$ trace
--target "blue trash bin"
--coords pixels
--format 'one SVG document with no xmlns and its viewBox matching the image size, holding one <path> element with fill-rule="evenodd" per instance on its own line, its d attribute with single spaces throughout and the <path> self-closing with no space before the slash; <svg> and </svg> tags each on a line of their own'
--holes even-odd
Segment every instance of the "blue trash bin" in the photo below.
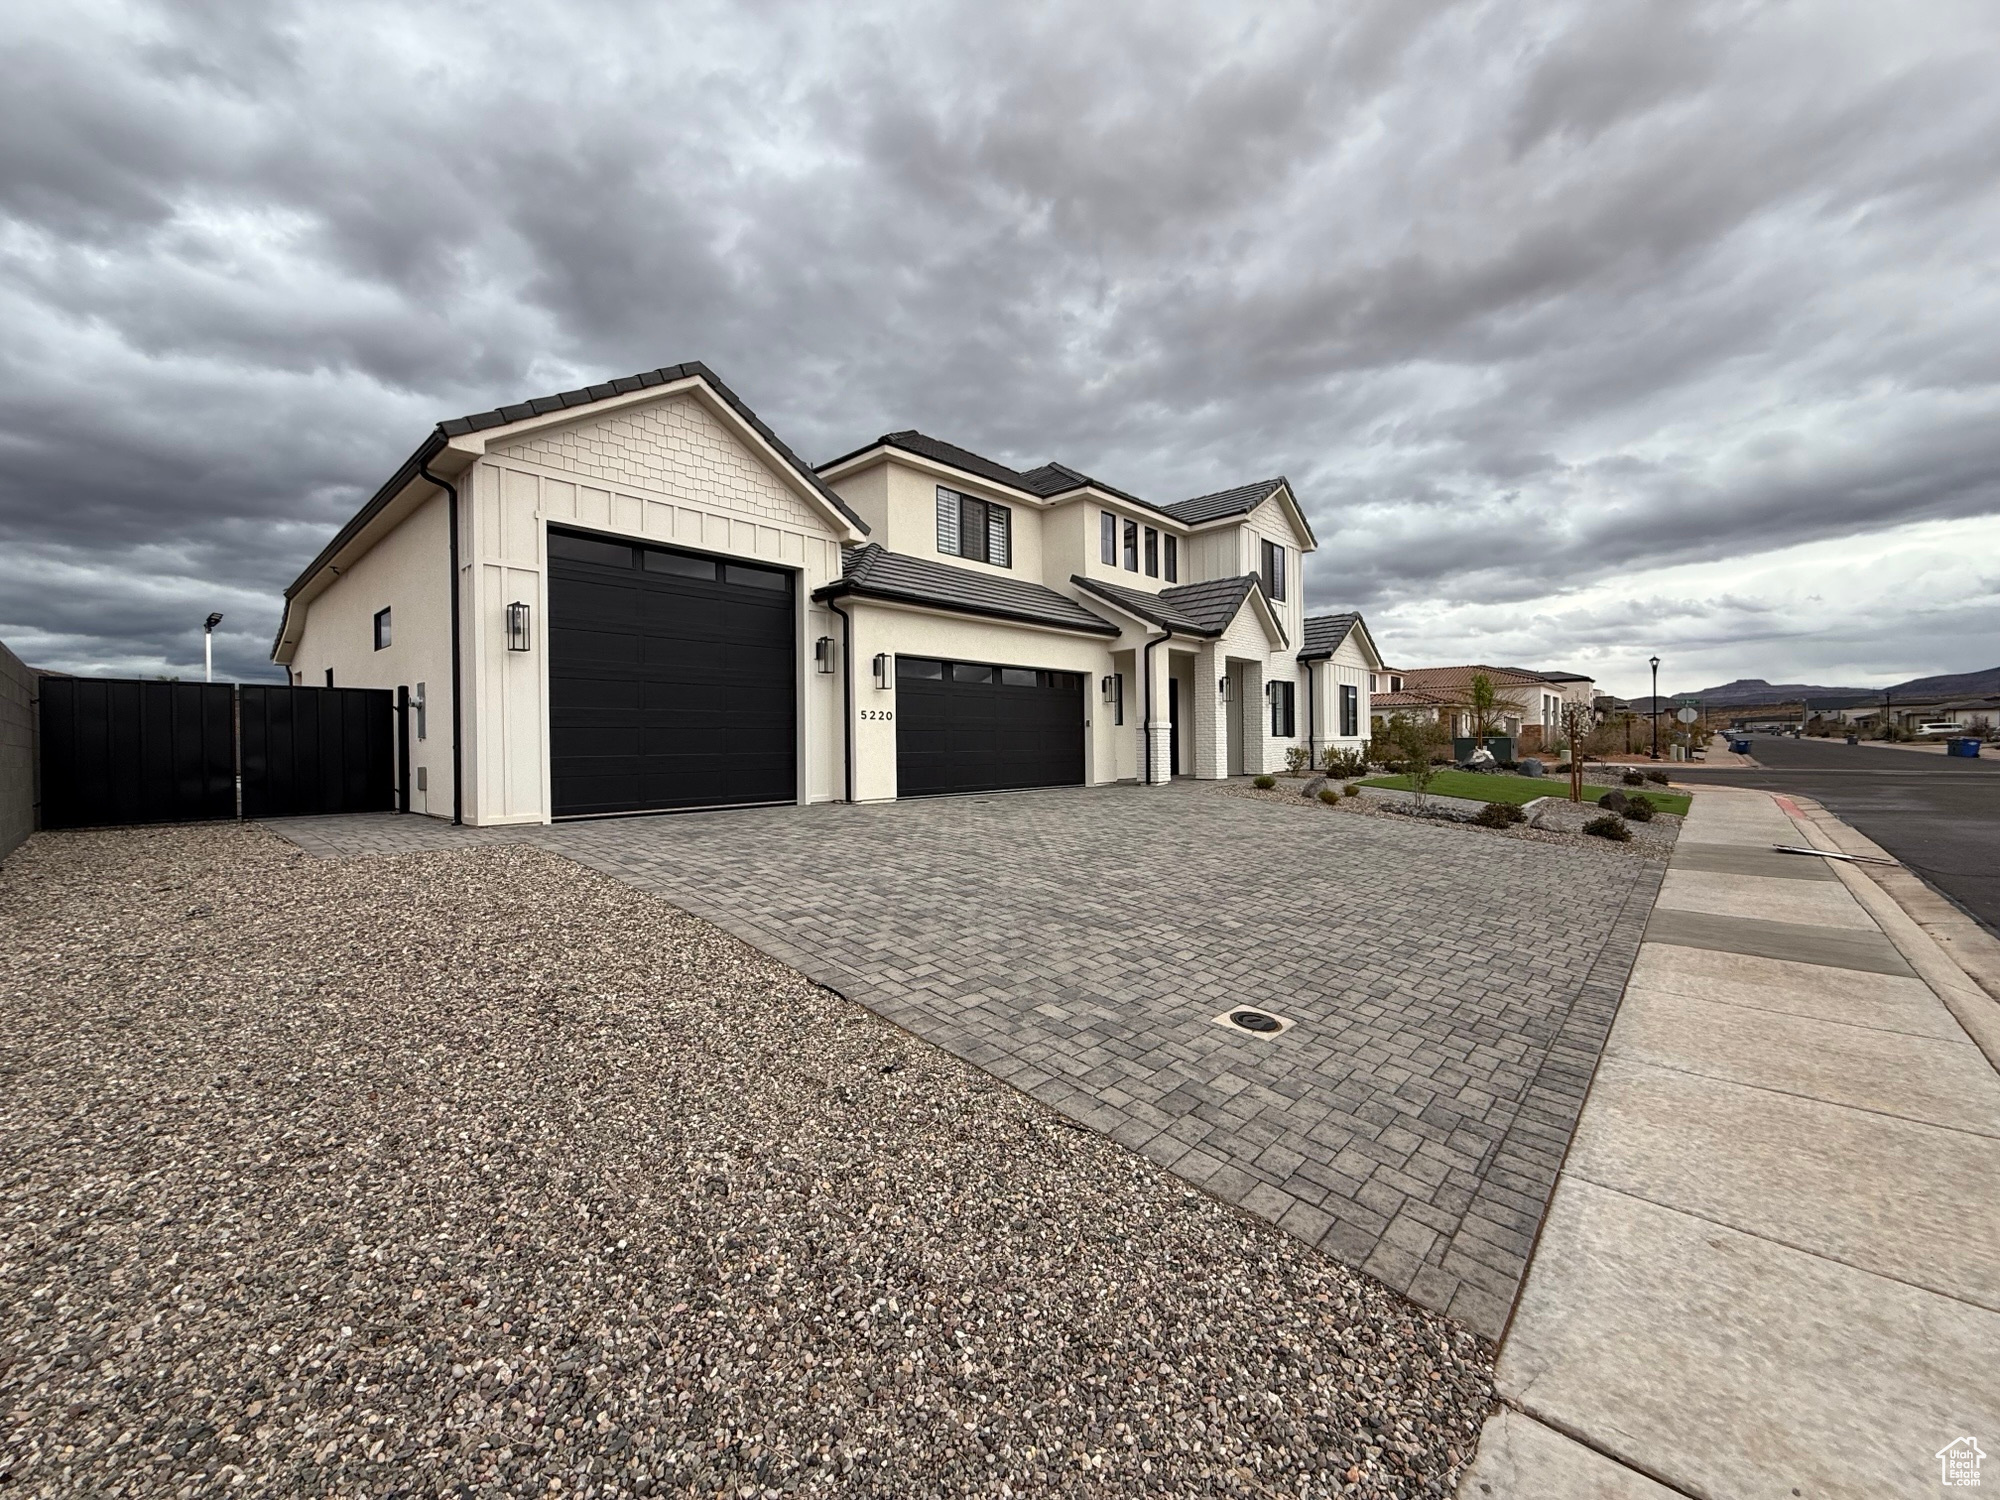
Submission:
<svg viewBox="0 0 2000 1500">
<path fill-rule="evenodd" d="M 1732 752 L 1746 755 L 1750 753 L 1750 742 L 1746 739 L 1736 739 L 1730 741 L 1730 748 Z"/>
<path fill-rule="evenodd" d="M 1951 738 L 1947 743 L 1947 755 L 1964 758 L 1975 758 L 1979 756 L 1982 743 L 1981 739 L 1969 737 Z"/>
</svg>

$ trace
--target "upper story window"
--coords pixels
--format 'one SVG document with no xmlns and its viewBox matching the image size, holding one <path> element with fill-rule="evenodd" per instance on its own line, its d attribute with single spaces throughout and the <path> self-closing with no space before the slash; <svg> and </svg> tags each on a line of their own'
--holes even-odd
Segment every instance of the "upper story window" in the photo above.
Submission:
<svg viewBox="0 0 2000 1500">
<path fill-rule="evenodd" d="M 391 609 L 385 607 L 373 615 L 373 639 L 374 649 L 378 651 L 390 647 L 392 640 L 392 618 Z"/>
<path fill-rule="evenodd" d="M 1159 576 L 1159 533 L 1155 528 L 1147 527 L 1144 532 L 1144 570 L 1147 576 L 1154 577 Z"/>
<path fill-rule="evenodd" d="M 1125 570 L 1138 572 L 1138 526 L 1136 522 L 1128 519 L 1123 522 L 1123 566 Z"/>
<path fill-rule="evenodd" d="M 1163 575 L 1166 582 L 1176 582 L 1178 577 L 1178 554 L 1177 538 L 1170 534 L 1164 537 Z"/>
<path fill-rule="evenodd" d="M 1116 567 L 1118 559 L 1118 519 L 1112 512 L 1104 511 L 1100 513 L 1100 559 L 1105 566 Z"/>
<path fill-rule="evenodd" d="M 1011 513 L 1010 508 L 939 487 L 937 491 L 937 547 L 941 554 L 957 556 L 1011 568 Z"/>
<path fill-rule="evenodd" d="M 1286 562 L 1287 549 L 1281 544 L 1266 540 L 1262 544 L 1262 582 L 1265 594 L 1273 601 L 1283 602 L 1287 596 Z"/>
</svg>

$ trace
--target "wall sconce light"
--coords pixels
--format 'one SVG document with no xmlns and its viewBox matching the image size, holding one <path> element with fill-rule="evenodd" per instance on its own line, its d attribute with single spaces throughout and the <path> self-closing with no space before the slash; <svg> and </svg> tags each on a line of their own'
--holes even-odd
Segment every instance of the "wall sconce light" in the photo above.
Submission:
<svg viewBox="0 0 2000 1500">
<path fill-rule="evenodd" d="M 887 690 L 890 686 L 890 676 L 892 664 L 892 655 L 888 653 L 878 653 L 873 661 L 875 684 L 877 688 Z"/>
<path fill-rule="evenodd" d="M 835 671 L 834 641 L 831 636 L 821 636 L 816 640 L 814 653 L 817 672 L 821 674 L 831 674 Z"/>
<path fill-rule="evenodd" d="M 515 652 L 527 652 L 531 647 L 530 606 L 524 602 L 513 602 L 506 607 L 507 650 Z"/>
<path fill-rule="evenodd" d="M 1218 695 L 1222 700 L 1227 701 L 1229 696 L 1229 678 L 1225 675 L 1218 680 Z"/>
<path fill-rule="evenodd" d="M 1102 700 L 1108 703 L 1114 701 L 1115 691 L 1115 680 L 1113 676 L 1107 675 L 1101 678 L 1100 689 Z"/>
</svg>

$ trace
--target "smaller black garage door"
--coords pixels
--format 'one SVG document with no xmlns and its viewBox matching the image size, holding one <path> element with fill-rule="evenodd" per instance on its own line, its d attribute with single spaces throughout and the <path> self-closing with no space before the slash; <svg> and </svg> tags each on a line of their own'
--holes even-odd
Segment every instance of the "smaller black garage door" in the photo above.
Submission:
<svg viewBox="0 0 2000 1500">
<path fill-rule="evenodd" d="M 1075 673 L 901 656 L 897 657 L 897 756 L 899 797 L 1080 784 L 1085 780 L 1084 675 Z"/>
</svg>

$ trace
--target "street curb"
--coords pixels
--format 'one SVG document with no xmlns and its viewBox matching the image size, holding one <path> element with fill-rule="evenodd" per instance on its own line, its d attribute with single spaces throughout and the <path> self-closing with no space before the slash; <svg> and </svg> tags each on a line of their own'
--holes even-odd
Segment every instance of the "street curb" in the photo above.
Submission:
<svg viewBox="0 0 2000 1500">
<path fill-rule="evenodd" d="M 1924 981 L 1936 993 L 1995 1070 L 2000 1072 L 2000 1002 L 1957 961 L 1953 951 L 1936 937 L 1874 876 L 1876 867 L 1859 867 L 1839 859 L 1826 862 Z M 1799 829 L 1809 846 L 1833 852 L 1870 853 L 1889 859 L 1876 845 L 1810 800 L 1766 792 Z M 1898 867 L 1893 873 L 1916 879 Z"/>
</svg>

